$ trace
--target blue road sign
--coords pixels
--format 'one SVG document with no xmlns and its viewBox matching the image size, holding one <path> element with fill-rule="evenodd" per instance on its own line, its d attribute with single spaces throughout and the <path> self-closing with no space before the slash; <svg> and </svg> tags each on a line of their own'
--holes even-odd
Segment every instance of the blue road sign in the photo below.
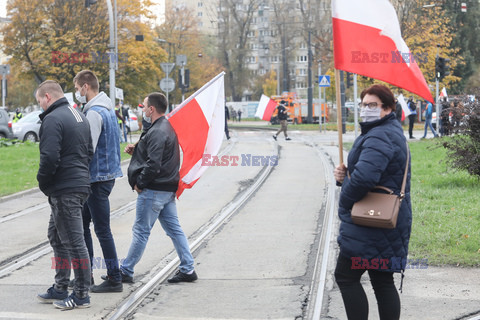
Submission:
<svg viewBox="0 0 480 320">
<path fill-rule="evenodd" d="M 330 76 L 326 75 L 319 75 L 319 87 L 329 87 L 331 86 L 330 81 Z"/>
</svg>

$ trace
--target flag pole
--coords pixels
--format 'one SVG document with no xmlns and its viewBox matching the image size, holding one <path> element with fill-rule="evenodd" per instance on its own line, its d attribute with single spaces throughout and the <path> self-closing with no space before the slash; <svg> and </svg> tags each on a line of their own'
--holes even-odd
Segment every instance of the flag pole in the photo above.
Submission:
<svg viewBox="0 0 480 320">
<path fill-rule="evenodd" d="M 335 82 L 336 90 L 337 112 L 337 125 L 338 137 L 339 159 L 339 164 L 342 165 L 343 163 L 343 138 L 342 117 L 341 102 L 340 71 L 337 69 L 335 69 Z"/>
</svg>

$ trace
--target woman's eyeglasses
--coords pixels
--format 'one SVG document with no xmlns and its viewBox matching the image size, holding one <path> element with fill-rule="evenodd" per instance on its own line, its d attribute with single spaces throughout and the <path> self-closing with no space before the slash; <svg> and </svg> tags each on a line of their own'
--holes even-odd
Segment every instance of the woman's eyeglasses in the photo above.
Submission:
<svg viewBox="0 0 480 320">
<path fill-rule="evenodd" d="M 361 108 L 374 109 L 378 106 L 379 106 L 379 104 L 376 102 L 372 102 L 370 103 L 360 103 L 357 105 Z M 380 106 L 381 105 L 383 104 L 380 104 Z"/>
</svg>

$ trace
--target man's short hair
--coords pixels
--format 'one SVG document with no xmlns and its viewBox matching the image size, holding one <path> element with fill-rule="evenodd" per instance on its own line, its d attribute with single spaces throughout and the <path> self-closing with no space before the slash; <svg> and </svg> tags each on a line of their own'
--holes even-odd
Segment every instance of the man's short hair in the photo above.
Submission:
<svg viewBox="0 0 480 320">
<path fill-rule="evenodd" d="M 88 70 L 82 70 L 75 76 L 73 80 L 74 84 L 77 83 L 79 86 L 83 86 L 84 84 L 88 84 L 93 91 L 98 91 L 99 89 L 99 84 L 98 79 L 94 73 L 92 71 Z"/>
<path fill-rule="evenodd" d="M 162 114 L 166 112 L 168 102 L 164 94 L 163 94 L 159 92 L 152 92 L 154 93 L 150 93 L 147 97 L 147 100 L 148 106 L 151 106 L 155 108 L 157 112 L 158 113 Z"/>
<path fill-rule="evenodd" d="M 64 96 L 64 93 L 60 85 L 56 81 L 52 80 L 46 80 L 39 85 L 35 93 L 36 96 L 38 94 L 39 97 L 43 97 L 46 93 L 49 93 L 52 97 L 56 98 L 60 98 Z"/>
</svg>

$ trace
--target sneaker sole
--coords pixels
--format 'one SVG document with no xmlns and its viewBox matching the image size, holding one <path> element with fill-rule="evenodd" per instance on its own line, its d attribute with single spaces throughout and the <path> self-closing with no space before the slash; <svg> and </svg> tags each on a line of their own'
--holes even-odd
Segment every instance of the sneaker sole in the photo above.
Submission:
<svg viewBox="0 0 480 320">
<path fill-rule="evenodd" d="M 56 307 L 54 308 L 61 309 L 63 311 L 77 309 L 84 309 L 92 307 L 90 305 L 90 304 L 77 305 L 74 307 L 72 307 L 60 306 L 54 303 L 52 304 Z"/>
<path fill-rule="evenodd" d="M 42 298 L 38 296 L 37 295 L 38 300 L 42 303 L 46 303 L 45 304 L 49 303 L 53 303 L 59 301 L 61 301 L 67 297 L 59 299 L 48 299 Z"/>
</svg>

